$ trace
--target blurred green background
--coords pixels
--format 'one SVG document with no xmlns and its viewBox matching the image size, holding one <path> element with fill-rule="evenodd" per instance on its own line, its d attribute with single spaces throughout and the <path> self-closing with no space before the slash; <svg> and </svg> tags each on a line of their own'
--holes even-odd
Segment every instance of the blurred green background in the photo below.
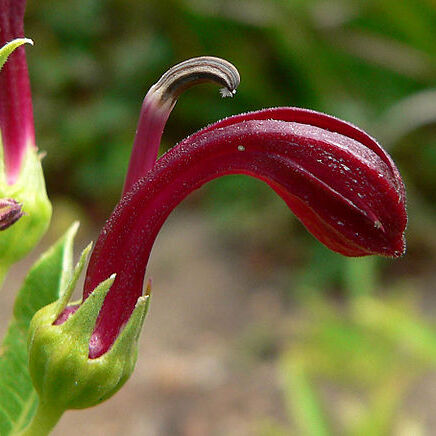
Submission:
<svg viewBox="0 0 436 436">
<path fill-rule="evenodd" d="M 48 153 L 43 162 L 49 193 L 65 222 L 55 224 L 55 230 L 75 219 L 76 211 L 89 226 L 100 227 L 119 198 L 142 99 L 146 92 L 167 68 L 189 57 L 204 55 L 221 56 L 238 66 L 242 80 L 235 99 L 221 99 L 215 86 L 199 86 L 181 97 L 168 122 L 163 139 L 162 152 L 202 126 L 229 115 L 270 106 L 300 106 L 322 111 L 355 123 L 380 140 L 396 162 L 407 185 L 409 218 L 407 255 L 400 260 L 372 259 L 348 260 L 327 251 L 304 230 L 274 194 L 258 181 L 236 176 L 213 182 L 181 206 L 189 213 L 205 216 L 214 223 L 223 250 L 243 260 L 244 268 L 258 281 L 273 283 L 281 292 L 280 303 L 286 310 L 274 332 L 260 327 L 254 321 L 240 337 L 250 356 L 257 361 L 269 360 L 274 364 L 282 413 L 277 416 L 259 416 L 252 434 L 273 435 L 302 434 L 389 435 L 434 434 L 432 411 L 436 406 L 436 391 L 419 401 L 410 397 L 419 380 L 434 380 L 436 363 L 435 295 L 436 269 L 436 176 L 436 2 L 432 0 L 166 0 L 56 0 L 27 1 L 26 36 L 33 38 L 37 45 L 27 50 L 33 91 L 38 147 Z"/>
</svg>

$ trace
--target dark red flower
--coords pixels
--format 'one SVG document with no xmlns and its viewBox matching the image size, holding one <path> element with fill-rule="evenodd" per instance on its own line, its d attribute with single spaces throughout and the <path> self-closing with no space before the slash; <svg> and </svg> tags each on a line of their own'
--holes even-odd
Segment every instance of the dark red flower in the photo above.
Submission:
<svg viewBox="0 0 436 436">
<path fill-rule="evenodd" d="M 147 150 L 144 145 L 143 153 L 150 153 L 147 165 L 140 166 L 127 177 L 127 191 L 102 230 L 90 259 L 84 287 L 84 300 L 90 295 L 99 283 L 116 273 L 116 278 L 103 304 L 90 344 L 90 358 L 98 357 L 108 350 L 129 318 L 142 291 L 145 271 L 152 247 L 159 230 L 172 210 L 190 193 L 212 179 L 231 174 L 244 174 L 263 180 L 281 197 L 311 233 L 329 248 L 346 256 L 361 256 L 373 254 L 396 257 L 401 256 L 405 251 L 404 232 L 407 222 L 404 187 L 398 171 L 391 159 L 376 141 L 357 127 L 336 118 L 311 110 L 289 107 L 268 109 L 230 117 L 204 128 L 181 142 L 165 154 L 153 165 L 157 149 Z M 162 118 L 167 118 L 174 102 Z M 161 130 L 154 135 L 160 137 Z"/>
</svg>

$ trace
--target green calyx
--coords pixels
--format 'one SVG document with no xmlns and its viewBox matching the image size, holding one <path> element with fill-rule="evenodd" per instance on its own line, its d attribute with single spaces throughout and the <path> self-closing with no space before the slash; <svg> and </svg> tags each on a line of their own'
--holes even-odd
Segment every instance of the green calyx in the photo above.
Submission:
<svg viewBox="0 0 436 436">
<path fill-rule="evenodd" d="M 34 248 L 46 231 L 50 222 L 52 211 L 51 205 L 47 196 L 41 163 L 41 159 L 35 147 L 27 147 L 20 174 L 17 180 L 13 185 L 9 185 L 6 180 L 3 157 L 3 147 L 0 140 L 0 198 L 11 198 L 22 204 L 23 216 L 11 226 L 5 230 L 0 232 L 0 285 L 10 266 L 22 258 Z"/>
<path fill-rule="evenodd" d="M 33 384 L 39 396 L 40 404 L 49 409 L 62 412 L 68 409 L 80 409 L 94 406 L 109 398 L 123 386 L 133 371 L 137 356 L 137 342 L 149 305 L 149 295 L 140 297 L 128 322 L 109 351 L 96 359 L 89 359 L 89 342 L 101 307 L 105 297 L 115 279 L 114 275 L 102 282 L 74 313 L 61 325 L 52 325 L 66 306 L 85 261 L 90 248 L 88 247 L 83 254 L 65 294 L 57 301 L 45 307 L 36 313 L 30 325 L 28 346 L 29 356 L 29 369 Z"/>
</svg>

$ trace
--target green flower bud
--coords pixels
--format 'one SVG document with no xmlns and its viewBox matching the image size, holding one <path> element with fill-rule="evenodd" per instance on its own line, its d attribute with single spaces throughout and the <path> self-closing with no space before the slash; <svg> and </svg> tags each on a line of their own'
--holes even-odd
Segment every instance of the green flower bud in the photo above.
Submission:
<svg viewBox="0 0 436 436">
<path fill-rule="evenodd" d="M 24 155 L 23 164 L 19 176 L 14 184 L 7 183 L 3 157 L 3 149 L 0 138 L 0 199 L 12 199 L 22 206 L 22 217 L 5 230 L 0 232 L 0 284 L 5 274 L 11 265 L 19 260 L 32 250 L 47 230 L 51 218 L 52 208 L 46 192 L 40 157 L 35 147 L 29 147 Z"/>
<path fill-rule="evenodd" d="M 94 406 L 109 398 L 123 386 L 133 371 L 137 356 L 137 342 L 149 304 L 149 293 L 139 299 L 131 316 L 111 348 L 106 353 L 95 359 L 89 358 L 89 343 L 97 318 L 106 295 L 115 279 L 113 275 L 99 285 L 89 297 L 75 310 L 78 305 L 72 306 L 67 320 L 61 324 L 54 324 L 61 312 L 67 309 L 66 304 L 70 297 L 86 259 L 90 246 L 81 259 L 67 290 L 61 299 L 43 308 L 35 314 L 30 326 L 28 347 L 29 355 L 29 370 L 35 388 L 44 407 L 59 414 L 68 409 L 80 409 Z"/>
</svg>

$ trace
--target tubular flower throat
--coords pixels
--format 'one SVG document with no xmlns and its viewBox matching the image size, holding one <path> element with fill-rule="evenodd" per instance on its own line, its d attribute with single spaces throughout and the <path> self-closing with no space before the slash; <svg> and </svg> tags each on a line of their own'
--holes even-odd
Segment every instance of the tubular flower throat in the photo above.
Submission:
<svg viewBox="0 0 436 436">
<path fill-rule="evenodd" d="M 157 152 L 164 125 L 181 91 L 198 82 L 213 81 L 225 87 L 224 95 L 233 95 L 239 83 L 239 75 L 231 64 L 216 58 L 197 58 L 182 63 L 172 68 L 151 88 L 144 101 L 123 197 L 104 226 L 91 257 L 86 275 L 83 298 L 87 299 L 99 284 L 115 273 L 116 278 L 106 297 L 90 341 L 90 358 L 96 358 L 107 352 L 128 320 L 142 291 L 146 267 L 155 238 L 169 214 L 187 195 L 212 179 L 231 174 L 245 174 L 264 181 L 280 196 L 310 232 L 327 247 L 346 256 L 362 256 L 374 254 L 395 257 L 401 256 L 405 250 L 404 232 L 407 221 L 404 186 L 398 171 L 390 157 L 372 137 L 351 124 L 328 115 L 310 110 L 292 107 L 274 108 L 233 116 L 211 125 L 186 138 L 156 161 Z M 77 307 L 70 306 L 56 322 L 61 324 Z"/>
</svg>

